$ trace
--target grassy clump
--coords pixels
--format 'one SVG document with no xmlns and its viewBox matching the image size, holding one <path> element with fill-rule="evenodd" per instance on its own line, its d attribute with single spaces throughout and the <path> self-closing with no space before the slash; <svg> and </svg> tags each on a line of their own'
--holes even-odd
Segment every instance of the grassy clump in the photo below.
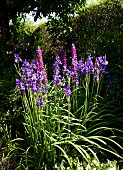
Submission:
<svg viewBox="0 0 123 170">
<path fill-rule="evenodd" d="M 122 159 L 122 155 L 123 149 L 121 141 L 122 141 L 122 129 L 118 122 L 122 122 L 122 107 L 117 108 L 112 101 L 107 101 L 99 95 L 103 89 L 102 83 L 107 64 L 106 57 L 95 58 L 94 61 L 90 58 L 82 64 L 82 61 L 78 63 L 75 48 L 72 48 L 72 67 L 70 68 L 64 65 L 64 60 L 61 62 L 59 57 L 57 57 L 53 67 L 54 70 L 53 81 L 49 82 L 46 79 L 46 74 L 41 51 L 39 48 L 37 62 L 34 61 L 30 62 L 26 60 L 24 62 L 20 59 L 19 55 L 15 55 L 16 65 L 15 65 L 20 77 L 16 81 L 16 87 L 20 96 L 21 96 L 23 111 L 21 114 L 23 118 L 24 135 L 20 138 L 20 136 L 13 140 L 9 140 L 8 146 L 10 151 L 9 154 L 19 158 L 19 162 L 16 166 L 16 169 L 27 169 L 31 170 L 38 169 L 82 169 L 86 168 L 90 169 L 102 167 L 102 169 L 113 164 L 113 162 L 104 165 L 99 162 L 109 160 L 120 158 L 118 159 Z M 23 63 L 20 69 L 19 60 Z"/>
</svg>

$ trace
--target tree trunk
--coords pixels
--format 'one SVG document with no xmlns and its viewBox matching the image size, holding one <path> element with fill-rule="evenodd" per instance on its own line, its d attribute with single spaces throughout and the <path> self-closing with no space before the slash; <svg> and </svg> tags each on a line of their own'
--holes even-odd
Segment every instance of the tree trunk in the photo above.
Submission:
<svg viewBox="0 0 123 170">
<path fill-rule="evenodd" d="M 2 5 L 2 8 L 0 10 L 0 16 L 1 24 L 0 22 L 1 26 L 1 33 L 3 41 L 5 44 L 8 40 L 9 42 L 10 37 L 9 28 L 9 23 L 8 10 L 6 0 L 5 0 L 1 3 L 3 4 L 1 4 L 0 5 Z"/>
<path fill-rule="evenodd" d="M 7 9 L 4 9 L 4 11 L 1 11 L 1 33 L 3 40 L 5 43 L 10 40 L 9 26 L 9 22 L 8 13 Z"/>
</svg>

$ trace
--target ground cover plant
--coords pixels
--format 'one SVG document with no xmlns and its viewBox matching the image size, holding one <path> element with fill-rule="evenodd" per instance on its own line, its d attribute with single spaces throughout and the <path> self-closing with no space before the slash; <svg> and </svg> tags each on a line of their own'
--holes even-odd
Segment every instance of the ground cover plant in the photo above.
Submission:
<svg viewBox="0 0 123 170">
<path fill-rule="evenodd" d="M 72 56 L 72 61 L 71 66 L 67 66 L 67 58 L 64 48 L 61 49 L 61 55 L 57 56 L 52 69 L 53 71 L 53 80 L 51 81 L 47 80 L 47 75 L 43 60 L 42 52 L 39 46 L 37 52 L 37 60 L 22 60 L 18 54 L 14 54 L 15 60 L 15 67 L 19 76 L 16 80 L 16 89 L 19 96 L 20 94 L 23 105 L 23 110 L 21 114 L 23 118 L 24 133 L 23 137 L 19 138 L 18 137 L 13 140 L 9 141 L 9 155 L 13 155 L 18 160 L 15 169 L 57 169 L 74 169 L 91 168 L 100 165 L 100 161 L 110 160 L 119 158 L 122 159 L 123 148 L 119 141 L 122 141 L 122 129 L 114 127 L 113 124 L 119 122 L 118 115 L 121 116 L 122 113 L 120 108 L 116 108 L 111 101 L 109 103 L 100 96 L 103 86 L 103 80 L 109 77 L 107 69 L 108 63 L 105 56 L 100 56 L 95 58 L 90 55 L 87 60 L 78 60 L 77 57 L 75 45 L 72 44 L 71 52 Z M 93 163 L 96 162 L 96 165 Z"/>
</svg>

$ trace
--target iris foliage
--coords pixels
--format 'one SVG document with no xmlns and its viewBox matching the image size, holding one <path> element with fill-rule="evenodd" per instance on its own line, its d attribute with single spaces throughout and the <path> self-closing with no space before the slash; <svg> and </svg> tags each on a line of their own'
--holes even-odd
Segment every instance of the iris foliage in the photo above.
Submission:
<svg viewBox="0 0 123 170">
<path fill-rule="evenodd" d="M 15 66 L 20 78 L 16 79 L 16 88 L 20 94 L 22 99 L 23 107 L 24 126 L 25 132 L 24 138 L 19 140 L 24 142 L 19 144 L 20 150 L 18 147 L 20 160 L 16 169 L 39 169 L 37 170 L 46 169 L 68 169 L 79 169 L 88 165 L 91 165 L 93 159 L 99 164 L 102 156 L 105 158 L 122 158 L 122 154 L 123 148 L 118 142 L 117 134 L 122 134 L 122 130 L 114 127 L 111 123 L 116 118 L 114 112 L 117 110 L 113 107 L 111 102 L 106 102 L 100 95 L 103 88 L 103 81 L 108 77 L 108 73 L 107 69 L 108 63 L 105 56 L 100 56 L 95 58 L 91 56 L 88 57 L 86 61 L 77 59 L 76 48 L 73 43 L 71 49 L 72 59 L 71 66 L 67 66 L 67 60 L 65 51 L 62 47 L 61 56 L 57 56 L 52 69 L 53 71 L 53 80 L 48 81 L 42 54 L 39 46 L 37 52 L 37 60 L 30 61 L 26 60 L 22 61 L 19 55 L 15 53 Z M 120 115 L 119 110 L 118 113 Z"/>
</svg>

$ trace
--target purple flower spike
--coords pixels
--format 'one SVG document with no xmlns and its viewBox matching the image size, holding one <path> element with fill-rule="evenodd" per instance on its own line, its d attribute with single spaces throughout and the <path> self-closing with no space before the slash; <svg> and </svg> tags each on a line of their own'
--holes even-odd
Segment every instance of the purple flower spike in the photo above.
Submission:
<svg viewBox="0 0 123 170">
<path fill-rule="evenodd" d="M 71 50 L 72 54 L 72 58 L 76 58 L 77 60 L 76 48 L 74 44 L 72 44 Z"/>
<path fill-rule="evenodd" d="M 38 56 L 37 63 L 37 69 L 42 72 L 43 72 L 44 76 L 44 82 L 46 86 L 48 83 L 47 75 L 44 65 L 43 59 L 42 52 L 39 46 L 38 45 L 37 56 Z M 42 80 L 39 81 L 42 82 Z"/>
<path fill-rule="evenodd" d="M 79 69 L 79 65 L 77 59 L 76 48 L 74 44 L 72 44 L 71 52 L 72 54 L 72 65 L 71 76 L 74 80 L 77 86 L 78 86 L 79 82 L 78 73 Z M 76 83 L 76 81 L 77 81 L 77 82 Z"/>
<path fill-rule="evenodd" d="M 43 59 L 42 54 L 42 52 L 39 46 L 38 45 L 37 56 L 38 58 L 37 59 L 38 69 L 41 71 L 43 71 L 44 67 Z"/>
<path fill-rule="evenodd" d="M 62 86 L 61 78 L 60 71 L 60 66 L 58 65 L 62 65 L 61 61 L 59 56 L 56 56 L 56 60 L 53 66 L 53 73 L 54 71 L 53 78 L 53 86 L 60 85 L 58 86 Z"/>
<path fill-rule="evenodd" d="M 63 76 L 64 74 L 65 76 L 65 72 L 67 68 L 66 55 L 64 48 L 62 48 L 61 51 L 62 65 Z"/>
<path fill-rule="evenodd" d="M 72 71 L 75 72 L 77 71 L 78 67 L 77 68 L 78 64 L 77 57 L 75 45 L 73 43 L 72 45 L 71 51 L 72 55 Z"/>
</svg>

